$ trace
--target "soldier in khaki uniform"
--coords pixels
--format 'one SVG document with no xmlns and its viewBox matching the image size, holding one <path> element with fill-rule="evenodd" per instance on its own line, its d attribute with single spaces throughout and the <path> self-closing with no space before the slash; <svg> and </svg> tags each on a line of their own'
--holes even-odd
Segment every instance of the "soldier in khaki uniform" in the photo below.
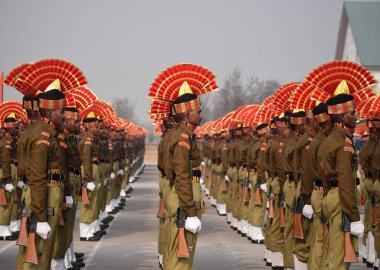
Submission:
<svg viewBox="0 0 380 270">
<path fill-rule="evenodd" d="M 30 168 L 29 178 L 27 178 L 27 183 L 30 189 L 31 201 L 30 207 L 31 211 L 31 223 L 36 226 L 36 246 L 40 255 L 38 261 L 37 265 L 19 259 L 17 269 L 50 269 L 51 260 L 53 255 L 53 248 L 57 229 L 59 209 L 61 205 L 63 197 L 63 182 L 64 174 L 62 166 L 65 161 L 58 145 L 57 134 L 57 129 L 63 126 L 63 109 L 65 102 L 65 96 L 60 90 L 60 83 L 56 79 L 39 97 L 39 103 L 40 113 L 44 120 L 36 124 L 30 134 L 27 147 L 27 151 L 29 156 L 27 168 Z"/>
<path fill-rule="evenodd" d="M 269 162 L 267 163 L 270 167 L 271 175 L 273 179 L 270 184 L 268 192 L 271 194 L 269 196 L 274 198 L 274 214 L 271 225 L 267 233 L 270 235 L 270 246 L 272 266 L 273 269 L 282 269 L 284 264 L 283 252 L 284 238 L 284 228 L 280 228 L 280 211 L 279 206 L 280 202 L 280 193 L 282 192 L 284 184 L 286 180 L 286 173 L 284 169 L 284 161 L 285 157 L 284 148 L 284 138 L 290 133 L 284 115 L 281 115 L 281 117 L 277 118 L 275 122 L 278 136 L 273 138 L 274 140 L 269 151 Z"/>
<path fill-rule="evenodd" d="M 301 111 L 302 112 L 289 113 L 289 124 L 291 131 L 289 135 L 285 139 L 284 143 L 285 147 L 284 152 L 284 169 L 287 175 L 287 179 L 284 185 L 283 190 L 285 201 L 285 218 L 284 241 L 283 256 L 284 254 L 284 267 L 290 268 L 294 268 L 293 254 L 294 240 L 292 231 L 294 223 L 294 217 L 293 206 L 295 202 L 296 194 L 300 187 L 300 180 L 297 172 L 298 168 L 298 161 L 295 155 L 296 148 L 300 138 L 305 130 L 306 117 L 305 112 Z"/>
<path fill-rule="evenodd" d="M 6 201 L 5 205 L 0 205 L 0 240 L 17 240 L 17 235 L 13 233 L 10 228 L 12 217 L 12 212 L 15 211 L 14 205 L 15 203 L 14 199 L 16 194 L 15 180 L 12 176 L 12 169 L 14 157 L 16 143 L 14 140 L 18 134 L 18 123 L 15 117 L 14 113 L 13 113 L 3 120 L 4 122 L 5 135 L 2 138 L 0 142 L 0 157 L 2 173 L 1 180 L 1 188 L 4 192 Z M 17 204 L 16 206 L 16 212 L 17 210 Z"/>
<path fill-rule="evenodd" d="M 301 194 L 301 190 L 305 182 L 310 183 L 309 154 L 309 150 L 310 144 L 315 136 L 317 131 L 319 130 L 319 124 L 315 121 L 311 110 L 307 109 L 306 112 L 306 127 L 305 131 L 299 139 L 298 143 L 295 150 L 295 159 L 298 165 L 295 172 L 298 176 L 300 180 L 300 189 L 297 190 L 296 196 L 296 200 L 301 198 L 304 203 L 304 206 L 302 210 L 303 215 L 301 216 L 304 238 L 295 238 L 293 253 L 294 253 L 294 257 L 295 269 L 307 269 L 307 265 L 310 257 L 310 243 L 313 238 L 313 228 L 311 224 L 313 216 L 313 210 L 311 204 L 310 199 L 306 200 Z"/>
<path fill-rule="evenodd" d="M 353 96 L 346 94 L 339 94 L 326 102 L 331 122 L 334 126 L 330 135 L 323 142 L 320 147 L 319 153 L 320 163 L 327 180 L 326 184 L 329 189 L 328 193 L 323 202 L 323 211 L 329 221 L 329 232 L 328 236 L 329 246 L 329 258 L 334 258 L 329 260 L 328 269 L 348 269 L 350 264 L 344 261 L 345 251 L 344 253 L 345 234 L 342 230 L 342 218 L 345 214 L 350 224 L 350 231 L 353 236 L 361 236 L 364 230 L 364 226 L 360 219 L 357 203 L 356 194 L 356 180 L 354 176 L 354 172 L 356 165 L 356 157 L 352 140 L 352 134 L 349 130 L 355 128 L 356 117 L 355 112 L 355 102 Z"/>
<path fill-rule="evenodd" d="M 197 234 L 201 228 L 201 224 L 200 219 L 204 210 L 204 205 L 199 182 L 200 176 L 200 172 L 199 167 L 201 162 L 199 154 L 197 149 L 193 131 L 200 123 L 201 119 L 199 98 L 191 92 L 190 85 L 185 81 L 181 87 L 178 98 L 174 103 L 174 107 L 178 116 L 182 122 L 172 135 L 168 144 L 168 149 L 170 156 L 167 167 L 166 174 L 171 184 L 171 192 L 169 196 L 168 214 L 170 218 L 170 240 L 167 265 L 163 265 L 165 269 L 191 269 L 194 257 L 197 238 Z M 186 238 L 190 254 L 190 258 L 181 258 L 177 257 L 177 253 L 179 237 L 179 231 L 176 222 L 178 217 L 177 211 L 183 212 L 186 218 L 184 226 L 186 230 Z"/>
<path fill-rule="evenodd" d="M 65 260 L 65 264 L 67 268 L 78 266 L 83 267 L 82 259 L 85 254 L 75 252 L 73 240 L 73 235 L 77 206 L 81 191 L 82 184 L 81 177 L 81 165 L 82 163 L 79 150 L 79 140 L 78 136 L 80 133 L 80 126 L 81 122 L 78 110 L 72 107 L 67 107 L 64 109 L 65 117 L 65 126 L 68 133 L 66 136 L 67 149 L 68 155 L 68 162 L 69 182 L 72 188 L 71 196 L 73 199 L 72 207 L 66 209 L 66 215 L 67 217 L 66 224 L 68 232 L 67 242 L 65 244 L 66 253 Z M 67 197 L 66 199 L 66 205 L 67 203 Z"/>
<path fill-rule="evenodd" d="M 376 179 L 374 182 L 373 188 L 375 199 L 376 214 L 377 220 L 377 224 L 373 224 L 375 234 L 374 235 L 374 239 L 375 249 L 377 257 L 375 262 L 375 266 L 380 267 L 380 212 L 380 166 L 379 162 L 376 162 L 374 168 L 375 176 L 372 176 Z M 380 140 L 378 137 L 373 157 L 374 160 L 380 160 Z M 373 125 L 376 130 L 377 133 L 380 134 L 380 118 L 374 118 L 373 121 Z"/>
<path fill-rule="evenodd" d="M 368 119 L 366 123 L 368 127 L 369 131 L 369 139 L 363 145 L 360 151 L 359 156 L 359 160 L 361 168 L 364 172 L 365 177 L 362 186 L 362 193 L 364 197 L 365 214 L 364 219 L 365 228 L 363 238 L 363 242 L 364 252 L 363 257 L 366 261 L 369 266 L 374 264 L 375 260 L 374 233 L 375 227 L 373 227 L 373 203 L 375 200 L 373 186 L 377 176 L 376 175 L 375 165 L 376 161 L 373 156 L 379 139 L 379 135 L 373 123 L 372 119 Z"/>
<path fill-rule="evenodd" d="M 251 161 L 251 165 L 249 166 L 251 173 L 257 174 L 255 178 L 252 182 L 252 190 L 250 203 L 251 207 L 251 218 L 249 221 L 251 225 L 251 238 L 254 243 L 264 243 L 264 236 L 262 228 L 267 204 L 267 184 L 266 173 L 267 169 L 264 158 L 265 158 L 265 153 L 270 131 L 269 125 L 265 123 L 256 126 L 256 133 L 258 137 L 256 141 L 251 149 L 251 153 L 250 157 Z"/>
<path fill-rule="evenodd" d="M 324 187 L 323 185 L 325 177 L 319 163 L 318 152 L 321 144 L 327 137 L 331 130 L 331 126 L 327 112 L 327 106 L 325 103 L 321 103 L 313 109 L 313 114 L 320 127 L 320 129 L 309 145 L 309 151 L 308 168 L 310 175 L 304 180 L 302 182 L 300 194 L 304 199 L 306 204 L 312 205 L 314 214 L 312 222 L 313 229 L 310 231 L 313 235 L 310 250 L 309 269 L 327 269 L 327 256 L 326 252 L 327 234 L 327 228 L 326 223 L 322 209 L 322 204 L 324 193 Z"/>
<path fill-rule="evenodd" d="M 95 224 L 98 215 L 97 208 L 97 204 L 100 181 L 99 174 L 99 142 L 98 137 L 100 133 L 98 126 L 98 119 L 93 112 L 92 112 L 83 119 L 83 124 L 86 130 L 81 139 L 79 146 L 82 162 L 83 169 L 82 170 L 83 187 L 87 189 L 88 196 L 90 200 L 88 206 L 82 203 L 80 213 L 80 241 L 99 241 L 102 233 L 96 233 Z"/>
</svg>

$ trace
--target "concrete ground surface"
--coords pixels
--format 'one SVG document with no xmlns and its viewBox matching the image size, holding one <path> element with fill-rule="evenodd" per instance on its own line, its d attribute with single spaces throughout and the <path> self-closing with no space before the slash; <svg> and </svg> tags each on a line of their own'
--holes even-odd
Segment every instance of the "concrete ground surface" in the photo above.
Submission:
<svg viewBox="0 0 380 270">
<path fill-rule="evenodd" d="M 146 166 L 144 172 L 140 177 L 138 181 L 132 184 L 134 191 L 127 200 L 125 208 L 116 215 L 105 236 L 98 242 L 79 242 L 79 222 L 75 224 L 74 243 L 77 251 L 85 253 L 86 269 L 96 270 L 101 269 L 158 269 L 157 250 L 157 221 L 156 214 L 158 203 L 158 172 L 155 164 L 156 160 L 155 145 L 147 146 L 147 151 L 145 159 Z M 263 251 L 263 245 L 254 245 L 231 229 L 223 217 L 219 216 L 206 198 L 206 213 L 203 217 L 202 224 L 202 230 L 199 235 L 195 258 L 194 269 L 199 270 L 204 269 L 211 270 L 216 269 L 220 270 L 259 269 L 270 269 L 262 259 Z M 13 242 L 0 241 L 0 269 L 15 269 L 15 265 L 18 248 Z M 355 264 L 350 269 L 368 269 L 362 264 Z M 77 219 L 80 215 L 78 210 Z"/>
</svg>

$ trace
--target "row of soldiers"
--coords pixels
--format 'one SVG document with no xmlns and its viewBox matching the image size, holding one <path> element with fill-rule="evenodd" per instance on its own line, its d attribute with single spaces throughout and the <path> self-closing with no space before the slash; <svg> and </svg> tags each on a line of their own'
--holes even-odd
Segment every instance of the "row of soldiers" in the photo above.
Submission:
<svg viewBox="0 0 380 270">
<path fill-rule="evenodd" d="M 301 109 L 286 111 L 267 122 L 253 126 L 247 125 L 220 125 L 216 120 L 214 126 L 205 124 L 205 130 L 198 132 L 198 148 L 201 149 L 204 191 L 220 215 L 226 215 L 226 219 L 230 226 L 240 234 L 247 237 L 252 243 L 265 245 L 264 261 L 274 269 L 348 269 L 351 263 L 358 262 L 359 252 L 368 267 L 378 269 L 380 252 L 380 223 L 377 217 L 380 213 L 379 203 L 380 199 L 380 112 L 375 108 L 371 117 L 367 117 L 366 124 L 369 131 L 369 137 L 360 150 L 358 159 L 353 136 L 356 125 L 359 104 L 351 93 L 346 81 L 342 79 L 335 91 L 326 102 L 321 102 L 312 109 Z M 365 212 L 363 217 L 359 215 L 360 195 L 362 195 Z M 379 100 L 374 97 L 375 101 L 368 107 L 377 108 Z M 363 245 L 358 245 L 358 239 L 363 235 Z"/>
<path fill-rule="evenodd" d="M 1 131 L 0 158 L 2 172 L 0 194 L 0 236 L 2 240 L 16 240 L 20 250 L 17 259 L 17 269 L 78 269 L 85 266 L 83 259 L 84 254 L 75 252 L 73 244 L 73 231 L 77 208 L 80 207 L 80 241 L 98 241 L 105 233 L 113 214 L 122 209 L 125 204 L 125 199 L 132 190 L 129 182 L 135 173 L 143 169 L 144 143 L 144 136 L 132 136 L 126 133 L 124 127 L 116 123 L 108 123 L 102 119 L 101 111 L 93 112 L 90 104 L 85 116 L 81 119 L 79 110 L 74 107 L 66 107 L 66 99 L 59 80 L 55 80 L 41 93 L 36 96 L 27 95 L 23 96 L 22 109 L 14 112 L 4 119 Z M 24 113 L 28 116 L 26 121 L 16 116 Z"/>
</svg>

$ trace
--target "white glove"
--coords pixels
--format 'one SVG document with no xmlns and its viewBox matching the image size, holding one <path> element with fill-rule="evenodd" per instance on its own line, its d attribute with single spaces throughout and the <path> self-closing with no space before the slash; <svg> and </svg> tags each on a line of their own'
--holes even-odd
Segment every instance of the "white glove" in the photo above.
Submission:
<svg viewBox="0 0 380 270">
<path fill-rule="evenodd" d="M 311 205 L 305 204 L 303 208 L 302 213 L 306 218 L 310 220 L 313 216 L 313 209 Z"/>
<path fill-rule="evenodd" d="M 37 225 L 36 232 L 39 236 L 45 240 L 49 237 L 51 230 L 51 228 L 47 222 L 37 222 Z"/>
<path fill-rule="evenodd" d="M 100 189 L 102 185 L 100 182 L 98 185 L 98 189 Z"/>
<path fill-rule="evenodd" d="M 125 170 L 126 173 L 128 170 L 127 166 L 124 170 Z"/>
<path fill-rule="evenodd" d="M 230 180 L 227 174 L 225 176 L 225 181 L 230 182 Z"/>
<path fill-rule="evenodd" d="M 107 179 L 105 177 L 103 184 L 106 185 L 107 183 Z"/>
<path fill-rule="evenodd" d="M 73 204 L 73 200 L 72 196 L 65 196 L 65 199 L 66 205 L 68 208 L 72 208 Z"/>
<path fill-rule="evenodd" d="M 123 170 L 120 169 L 118 172 L 118 175 L 123 176 L 124 173 Z"/>
<path fill-rule="evenodd" d="M 116 175 L 112 172 L 110 175 L 110 178 L 113 180 L 114 179 Z"/>
<path fill-rule="evenodd" d="M 356 222 L 351 222 L 350 230 L 351 234 L 356 236 L 359 237 L 363 235 L 364 231 L 364 223 L 363 225 L 362 221 L 358 221 Z"/>
<path fill-rule="evenodd" d="M 253 184 L 249 183 L 249 189 L 253 190 L 252 189 L 252 185 Z"/>
<path fill-rule="evenodd" d="M 23 189 L 25 186 L 24 182 L 22 181 L 18 181 L 18 184 L 17 185 L 19 189 Z"/>
<path fill-rule="evenodd" d="M 206 164 L 203 160 L 201 163 L 201 166 L 206 167 Z"/>
<path fill-rule="evenodd" d="M 266 193 L 267 191 L 267 184 L 261 184 L 260 187 L 261 190 Z"/>
<path fill-rule="evenodd" d="M 186 220 L 185 225 L 185 229 L 193 233 L 194 234 L 200 231 L 201 229 L 201 222 L 197 216 L 193 216 L 195 217 L 187 217 Z"/>
<path fill-rule="evenodd" d="M 86 188 L 91 191 L 94 191 L 95 187 L 95 184 L 93 182 L 89 182 L 89 184 L 88 182 Z"/>
<path fill-rule="evenodd" d="M 11 192 L 15 189 L 14 188 L 13 184 L 6 184 L 5 186 L 5 190 L 9 192 Z"/>
</svg>

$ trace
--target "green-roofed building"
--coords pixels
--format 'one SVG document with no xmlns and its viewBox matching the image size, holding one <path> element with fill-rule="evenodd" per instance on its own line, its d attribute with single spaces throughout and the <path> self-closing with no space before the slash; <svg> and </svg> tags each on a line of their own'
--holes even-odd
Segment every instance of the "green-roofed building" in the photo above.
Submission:
<svg viewBox="0 0 380 270">
<path fill-rule="evenodd" d="M 380 19 L 380 0 L 348 0 L 344 2 L 341 18 L 336 53 L 336 60 L 346 60 L 358 62 L 372 72 L 378 82 L 375 89 L 380 92 Z"/>
</svg>

